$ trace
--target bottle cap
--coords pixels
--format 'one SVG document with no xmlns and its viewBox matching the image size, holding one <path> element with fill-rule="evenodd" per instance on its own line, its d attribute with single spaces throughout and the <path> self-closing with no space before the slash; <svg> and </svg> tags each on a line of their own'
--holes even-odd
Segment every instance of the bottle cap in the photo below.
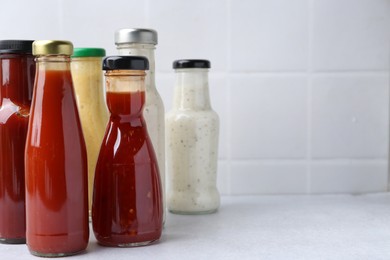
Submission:
<svg viewBox="0 0 390 260">
<path fill-rule="evenodd" d="M 69 55 L 69 56 L 73 54 L 73 45 L 70 41 L 54 40 L 38 40 L 33 42 L 33 55 Z"/>
<path fill-rule="evenodd" d="M 72 56 L 73 57 L 103 57 L 107 54 L 106 53 L 105 49 L 101 48 L 74 48 L 74 52 Z"/>
<path fill-rule="evenodd" d="M 197 59 L 183 59 L 181 60 L 177 60 L 173 62 L 173 68 L 175 69 L 194 68 L 211 68 L 211 64 L 209 60 Z"/>
<path fill-rule="evenodd" d="M 142 56 L 109 56 L 103 59 L 103 70 L 148 70 L 149 68 L 149 64 L 148 59 Z"/>
<path fill-rule="evenodd" d="M 7 53 L 17 53 L 32 54 L 32 46 L 33 40 L 1 40 L 0 43 L 0 54 Z"/>
<path fill-rule="evenodd" d="M 158 41 L 158 38 L 157 33 L 155 30 L 151 29 L 133 28 L 134 29 L 120 29 L 115 32 L 115 44 L 137 43 L 144 44 L 152 44 L 157 45 Z"/>
</svg>

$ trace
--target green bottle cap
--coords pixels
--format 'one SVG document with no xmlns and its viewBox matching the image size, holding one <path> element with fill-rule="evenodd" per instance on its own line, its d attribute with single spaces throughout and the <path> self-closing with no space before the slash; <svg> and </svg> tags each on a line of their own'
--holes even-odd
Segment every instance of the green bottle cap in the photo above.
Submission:
<svg viewBox="0 0 390 260">
<path fill-rule="evenodd" d="M 74 52 L 72 57 L 104 57 L 106 54 L 105 49 L 101 48 L 74 48 Z"/>
</svg>

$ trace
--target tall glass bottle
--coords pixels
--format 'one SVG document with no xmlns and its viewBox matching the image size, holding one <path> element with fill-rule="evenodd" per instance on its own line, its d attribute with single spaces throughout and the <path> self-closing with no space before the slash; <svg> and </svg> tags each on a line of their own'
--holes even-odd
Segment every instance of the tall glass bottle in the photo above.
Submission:
<svg viewBox="0 0 390 260">
<path fill-rule="evenodd" d="M 92 216 L 93 230 L 98 241 L 101 245 L 126 247 L 146 245 L 160 238 L 162 230 L 162 213 L 161 186 L 156 157 L 148 133 L 142 111 L 145 101 L 145 91 L 144 82 L 145 72 L 148 68 L 148 60 L 143 57 L 119 56 L 112 56 L 104 59 L 103 68 L 106 72 L 106 97 L 109 110 L 111 114 L 102 146 L 100 151 L 96 168 L 93 197 Z"/>
<path fill-rule="evenodd" d="M 95 170 L 97 159 L 107 123 L 108 121 L 108 112 L 104 98 L 103 78 L 102 69 L 102 59 L 105 55 L 105 50 L 101 48 L 75 48 L 71 64 L 71 69 L 81 123 L 86 144 L 88 161 L 88 192 L 89 210 L 91 210 L 93 185 Z"/>
<path fill-rule="evenodd" d="M 146 73 L 145 86 L 146 99 L 143 113 L 151 140 L 158 159 L 159 170 L 161 178 L 163 190 L 164 220 L 165 222 L 165 186 L 165 112 L 163 102 L 161 97 L 157 90 L 155 82 L 155 58 L 154 51 L 158 41 L 157 31 L 150 29 L 120 29 L 115 32 L 115 42 L 119 55 L 144 56 L 149 60 L 149 69 Z"/>
<path fill-rule="evenodd" d="M 62 256 L 75 254 L 86 249 L 89 237 L 87 183 L 87 155 L 76 103 L 70 68 L 70 56 L 73 52 L 73 46 L 71 42 L 65 41 L 34 41 L 33 46 L 33 53 L 36 57 L 37 66 L 33 100 L 25 150 L 26 192 L 26 235 L 28 248 L 32 254 L 40 256 Z"/>
<path fill-rule="evenodd" d="M 219 117 L 212 109 L 209 96 L 208 75 L 208 71 L 211 63 L 207 60 L 178 60 L 173 63 L 176 76 L 173 107 L 166 117 L 167 133 L 167 148 L 168 190 L 168 208 L 172 213 L 185 214 L 202 214 L 215 212 L 218 208 L 220 203 L 219 193 L 216 186 L 217 176 L 218 147 L 219 125 Z"/>
<path fill-rule="evenodd" d="M 34 57 L 32 55 L 32 41 L 22 40 L 4 40 L 0 42 L 0 242 L 5 243 L 25 243 L 25 193 L 24 152 L 29 116 L 33 85 L 34 81 L 35 69 Z"/>
</svg>

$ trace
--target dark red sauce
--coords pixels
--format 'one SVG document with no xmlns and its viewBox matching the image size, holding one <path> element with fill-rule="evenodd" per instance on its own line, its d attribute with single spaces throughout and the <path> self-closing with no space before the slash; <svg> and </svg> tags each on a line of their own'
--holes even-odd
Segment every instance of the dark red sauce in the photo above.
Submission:
<svg viewBox="0 0 390 260">
<path fill-rule="evenodd" d="M 142 114 L 142 110 L 145 100 L 145 91 L 120 93 L 114 92 L 107 92 L 107 103 L 111 114 L 99 156 L 96 168 L 92 211 L 93 227 L 96 238 L 100 244 L 110 246 L 131 246 L 147 244 L 160 238 L 162 230 L 162 211 L 161 186 L 156 157 L 150 140 Z"/>
<path fill-rule="evenodd" d="M 25 54 L 1 54 L 0 57 L 0 242 L 11 243 L 25 243 L 25 233 L 26 229 L 25 218 L 25 190 L 24 153 L 28 124 L 33 85 L 34 81 L 35 69 L 34 56 Z"/>
</svg>

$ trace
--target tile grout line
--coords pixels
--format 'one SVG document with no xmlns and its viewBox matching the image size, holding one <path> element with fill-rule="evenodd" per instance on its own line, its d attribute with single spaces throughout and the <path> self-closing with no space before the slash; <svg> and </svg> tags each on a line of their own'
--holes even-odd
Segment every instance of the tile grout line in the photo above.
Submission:
<svg viewBox="0 0 390 260">
<path fill-rule="evenodd" d="M 379 159 L 380 158 L 319 158 L 311 162 L 311 164 L 337 164 L 335 165 L 344 164 L 378 164 L 387 163 L 387 159 L 383 158 Z M 237 163 L 241 163 L 245 164 L 249 163 L 254 164 L 282 164 L 280 165 L 287 164 L 307 164 L 307 157 L 300 158 L 292 159 L 294 158 L 287 159 L 289 158 L 281 159 L 264 159 L 266 158 L 261 159 L 257 158 L 251 159 L 243 159 L 245 158 L 239 159 L 231 160 L 232 162 Z M 221 161 L 227 161 L 227 159 L 218 159 Z"/>
<path fill-rule="evenodd" d="M 313 15 L 313 0 L 308 0 L 307 6 L 308 10 L 308 20 L 307 18 L 308 26 L 308 44 L 307 67 L 307 140 L 306 138 L 307 146 L 307 153 L 306 164 L 307 162 L 306 168 L 307 172 L 306 173 L 306 193 L 311 195 L 312 191 L 311 183 L 312 175 L 312 169 L 311 165 L 312 159 L 312 142 L 311 144 L 312 136 L 312 127 L 311 129 L 312 123 L 312 53 L 313 55 L 312 49 Z"/>
<path fill-rule="evenodd" d="M 254 76 L 265 77 L 272 77 L 293 76 L 307 76 L 309 72 L 313 76 L 319 77 L 328 76 L 348 76 L 346 77 L 355 76 L 360 76 L 364 77 L 371 76 L 386 76 L 390 74 L 386 71 L 379 70 L 375 71 L 341 71 L 317 72 L 308 69 L 304 71 L 272 71 L 264 72 L 266 71 L 248 72 L 236 72 L 232 71 L 228 72 L 230 76 L 235 77 L 239 77 L 243 76 L 248 77 Z M 226 73 L 225 71 L 216 71 L 212 73 L 215 75 L 222 75 Z M 167 75 L 171 72 L 162 70 L 164 71 L 158 71 L 156 72 L 162 75 Z"/>
<path fill-rule="evenodd" d="M 390 119 L 390 114 L 389 112 L 388 119 L 388 130 L 387 135 L 388 139 L 387 152 L 387 189 L 388 193 L 390 190 L 390 133 L 390 123 L 389 125 Z M 390 74 L 388 71 L 387 81 L 388 79 L 388 89 L 390 89 Z M 388 102 L 388 111 L 390 111 L 390 102 Z M 390 55 L 389 57 L 389 68 L 390 66 Z M 389 43 L 389 47 L 390 49 L 390 45 Z"/>
<path fill-rule="evenodd" d="M 384 75 L 388 73 L 386 70 L 379 69 L 375 70 L 365 69 L 367 70 L 356 70 L 351 69 L 347 70 L 312 70 L 312 73 L 316 75 L 344 75 L 342 74 L 346 75 L 357 76 L 355 75 L 368 76 L 373 75 L 377 76 L 378 74 L 382 74 Z"/>
<path fill-rule="evenodd" d="M 231 4 L 231 0 L 226 0 L 226 19 L 227 23 L 226 25 L 227 29 L 226 33 L 227 41 L 227 65 L 225 70 L 226 76 L 227 91 L 226 100 L 226 105 L 225 110 L 227 113 L 226 123 L 227 127 L 227 133 L 226 131 L 227 139 L 227 170 L 226 187 L 227 191 L 226 191 L 228 195 L 232 195 L 231 180 L 231 175 L 232 171 L 231 168 L 232 154 L 231 150 L 232 144 L 232 126 L 232 120 L 230 111 L 231 109 L 231 79 L 230 75 L 231 57 Z"/>
<path fill-rule="evenodd" d="M 387 190 L 389 193 L 390 189 L 390 122 L 390 114 L 389 112 L 388 119 L 388 130 L 387 135 L 388 139 L 387 152 Z M 390 89 L 390 74 L 388 70 L 387 72 L 388 90 Z M 390 56 L 389 54 L 388 61 L 388 65 L 390 69 Z M 388 106 L 387 111 L 390 111 L 390 103 L 389 101 Z M 388 48 L 390 49 L 390 41 L 388 44 Z M 390 94 L 390 91 L 389 92 Z"/>
</svg>

